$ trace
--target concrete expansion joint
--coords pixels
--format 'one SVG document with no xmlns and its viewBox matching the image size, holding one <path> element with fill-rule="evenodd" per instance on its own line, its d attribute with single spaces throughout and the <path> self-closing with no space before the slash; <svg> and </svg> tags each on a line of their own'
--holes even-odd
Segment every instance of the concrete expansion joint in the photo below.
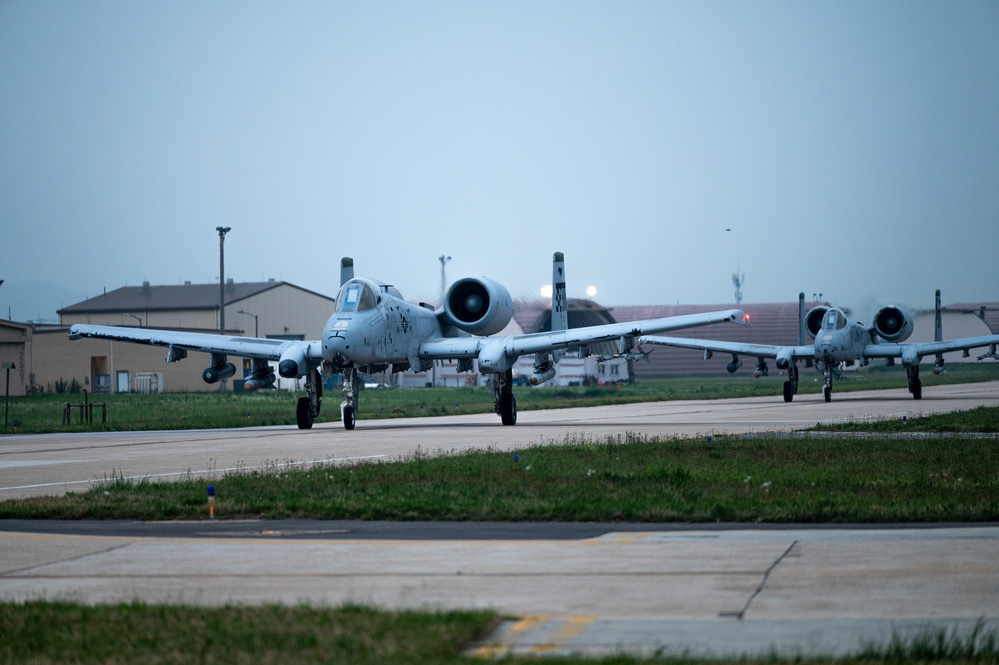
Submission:
<svg viewBox="0 0 999 665">
<path fill-rule="evenodd" d="M 121 543 L 100 550 L 84 553 L 79 555 L 51 561 L 46 561 L 31 565 L 18 569 L 4 571 L 0 574 L 0 578 L 19 577 L 31 571 L 48 566 L 82 560 L 90 557 L 104 554 L 128 547 L 131 543 Z"/>
<path fill-rule="evenodd" d="M 718 617 L 733 618 L 740 620 L 744 619 L 746 614 L 754 600 L 762 593 L 768 581 L 771 574 L 783 560 L 792 555 L 800 541 L 796 539 L 770 566 L 764 573 L 760 583 L 749 597 L 744 605 L 740 610 L 733 612 L 720 612 Z"/>
</svg>

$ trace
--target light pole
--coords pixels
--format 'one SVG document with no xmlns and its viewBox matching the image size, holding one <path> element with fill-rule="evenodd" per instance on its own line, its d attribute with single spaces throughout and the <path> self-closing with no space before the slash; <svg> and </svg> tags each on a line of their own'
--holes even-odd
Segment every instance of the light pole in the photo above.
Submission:
<svg viewBox="0 0 999 665">
<path fill-rule="evenodd" d="M 248 312 L 244 310 L 238 310 L 237 314 L 238 313 L 246 315 L 254 318 L 255 322 L 255 337 L 259 337 L 259 328 L 258 315 L 253 314 Z"/>
<path fill-rule="evenodd" d="M 219 291 L 219 325 L 220 335 L 225 335 L 225 286 L 224 263 L 224 240 L 225 236 L 231 229 L 231 227 L 222 227 L 220 226 L 215 228 L 219 232 L 220 246 L 220 271 L 219 280 L 220 284 Z M 226 392 L 226 381 L 224 378 L 220 383 L 220 392 Z"/>
<path fill-rule="evenodd" d="M 225 335 L 225 312 L 224 307 L 225 299 L 224 250 L 224 240 L 225 236 L 231 229 L 231 227 L 221 227 L 215 227 L 219 234 L 220 244 L 220 273 L 219 280 L 220 284 L 219 293 L 219 334 Z"/>
<path fill-rule="evenodd" d="M 142 320 L 140 317 L 133 315 L 129 313 L 122 313 L 123 316 L 127 316 L 136 319 L 139 323 L 139 327 L 142 327 Z"/>
<path fill-rule="evenodd" d="M 9 361 L 2 364 L 2 368 L 6 370 L 5 414 L 5 428 L 8 427 L 9 405 L 9 380 L 10 372 L 14 367 L 14 363 Z"/>
</svg>

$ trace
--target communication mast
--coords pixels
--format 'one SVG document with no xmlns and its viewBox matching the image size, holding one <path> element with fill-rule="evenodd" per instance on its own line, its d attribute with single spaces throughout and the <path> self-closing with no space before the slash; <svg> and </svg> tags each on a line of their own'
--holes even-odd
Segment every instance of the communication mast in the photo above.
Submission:
<svg viewBox="0 0 999 665">
<path fill-rule="evenodd" d="M 452 257 L 450 256 L 442 255 L 438 258 L 441 264 L 440 281 L 440 302 L 443 303 L 444 301 L 447 285 L 446 272 L 446 263 L 450 261 Z"/>
<path fill-rule="evenodd" d="M 743 297 L 741 288 L 745 281 L 745 275 L 737 272 L 732 275 L 732 282 L 735 287 L 735 304 L 741 304 Z"/>
</svg>

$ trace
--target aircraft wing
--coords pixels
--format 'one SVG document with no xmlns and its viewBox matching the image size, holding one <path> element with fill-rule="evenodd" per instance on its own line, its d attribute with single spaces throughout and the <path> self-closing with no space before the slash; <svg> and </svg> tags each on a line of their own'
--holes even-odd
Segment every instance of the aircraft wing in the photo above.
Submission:
<svg viewBox="0 0 999 665">
<path fill-rule="evenodd" d="M 426 341 L 420 346 L 419 357 L 429 360 L 444 359 L 477 358 L 482 362 L 487 358 L 497 358 L 501 356 L 514 360 L 520 356 L 614 340 L 624 337 L 636 338 L 649 333 L 663 332 L 724 322 L 742 322 L 745 313 L 738 309 L 704 313 L 576 328 L 546 332 L 498 337 L 435 338 Z"/>
<path fill-rule="evenodd" d="M 901 358 L 905 364 L 914 363 L 925 356 L 989 346 L 999 344 L 999 335 L 983 336 L 921 343 L 875 344 L 870 344 L 865 347 L 863 355 L 868 358 Z"/>
<path fill-rule="evenodd" d="M 790 359 L 809 358 L 814 358 L 814 349 L 813 345 L 793 346 L 788 346 L 733 342 L 698 339 L 654 336 L 644 336 L 639 339 L 639 344 L 648 343 L 666 346 L 704 350 L 714 352 L 770 358 L 786 357 Z"/>
<path fill-rule="evenodd" d="M 247 337 L 240 337 L 212 334 L 183 332 L 141 328 L 77 324 L 70 327 L 69 338 L 73 340 L 84 338 L 112 340 L 171 348 L 168 360 L 179 359 L 184 355 L 175 356 L 175 349 L 186 351 L 190 350 L 209 353 L 232 355 L 240 357 L 280 360 L 283 354 L 290 349 L 301 348 L 304 352 L 305 357 L 317 361 L 322 359 L 320 341 L 281 340 Z"/>
</svg>

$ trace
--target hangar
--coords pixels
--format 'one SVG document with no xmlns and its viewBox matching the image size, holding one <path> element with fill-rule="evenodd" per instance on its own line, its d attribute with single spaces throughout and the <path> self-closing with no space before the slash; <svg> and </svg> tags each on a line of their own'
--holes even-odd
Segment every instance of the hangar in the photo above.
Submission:
<svg viewBox="0 0 999 665">
<path fill-rule="evenodd" d="M 67 336 L 68 327 L 77 323 L 153 328 L 209 333 L 219 333 L 220 293 L 219 284 L 193 284 L 154 286 L 146 282 L 140 286 L 120 288 L 59 310 L 59 326 L 38 327 L 34 332 L 30 361 L 37 384 L 50 392 L 58 381 L 75 381 L 91 393 L 126 392 L 156 392 L 217 391 L 219 387 L 206 385 L 201 377 L 208 356 L 193 354 L 183 361 L 167 364 L 165 348 L 87 339 L 70 341 Z M 318 339 L 333 308 L 334 299 L 282 281 L 236 283 L 231 280 L 225 284 L 225 334 L 255 336 L 277 339 Z M 236 380 L 233 387 L 239 391 L 243 385 Z"/>
</svg>

